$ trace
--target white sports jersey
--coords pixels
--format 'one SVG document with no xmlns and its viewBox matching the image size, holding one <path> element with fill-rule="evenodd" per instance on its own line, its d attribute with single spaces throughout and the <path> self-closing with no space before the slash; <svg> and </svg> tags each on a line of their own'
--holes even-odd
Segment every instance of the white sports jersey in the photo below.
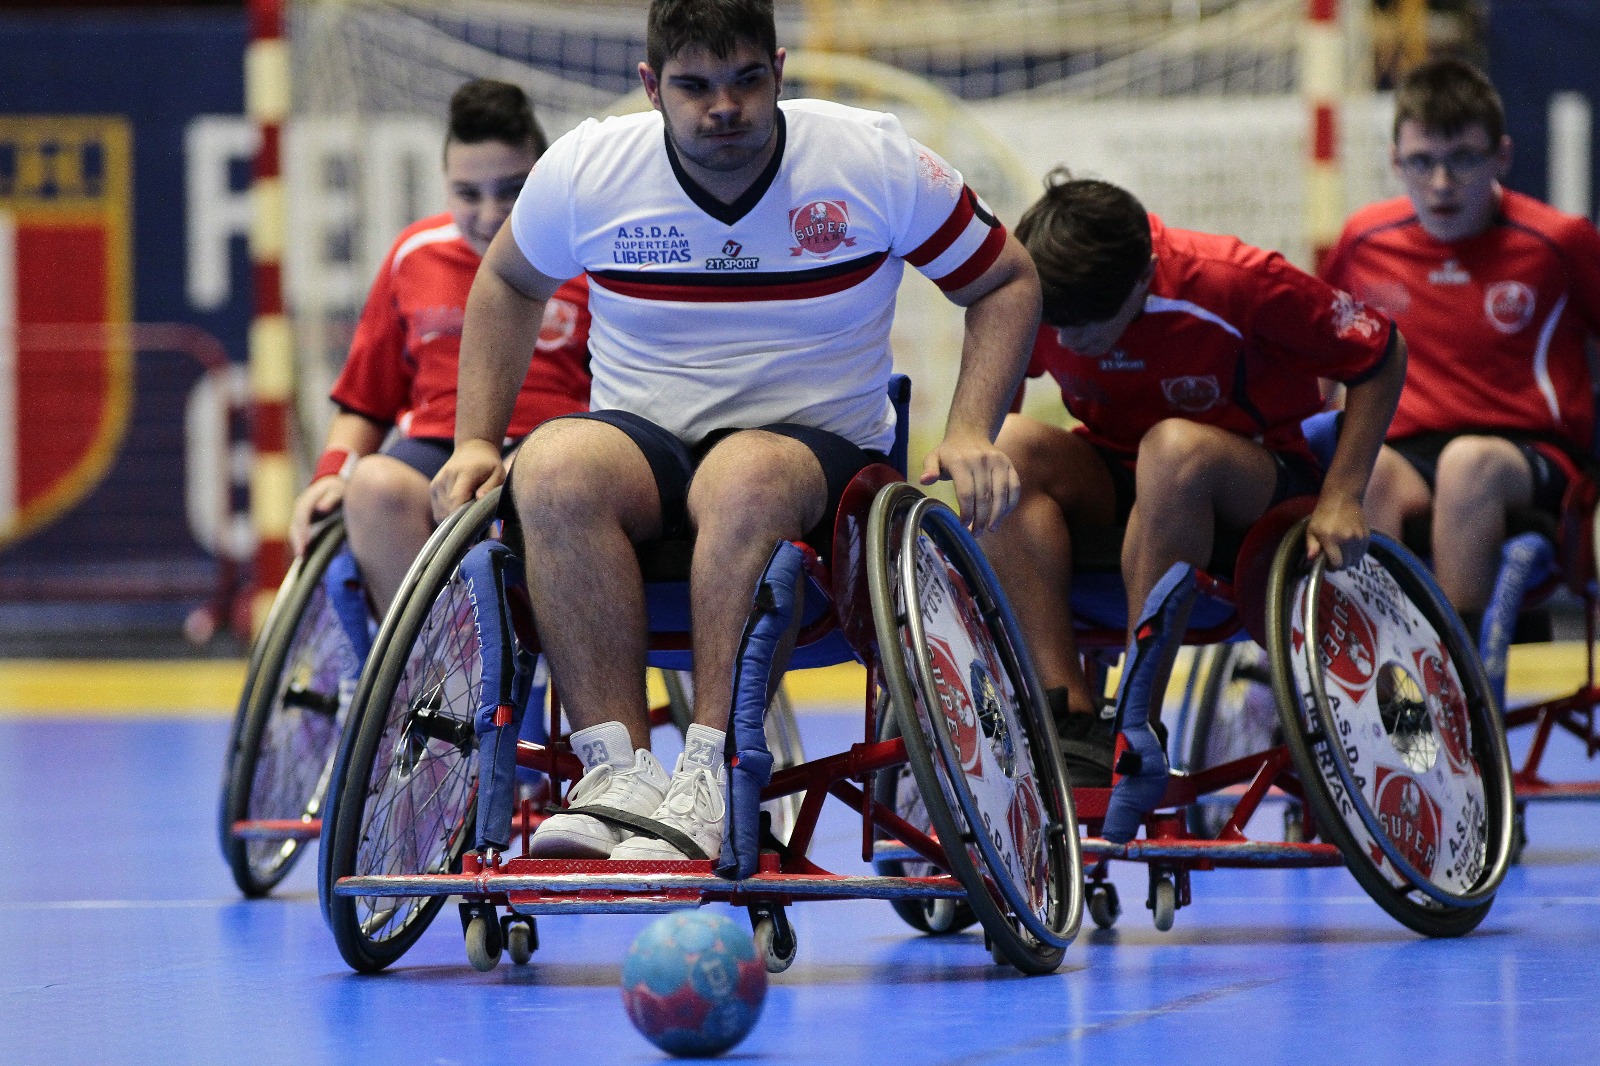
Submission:
<svg viewBox="0 0 1600 1066">
<path fill-rule="evenodd" d="M 535 168 L 510 216 L 513 236 L 532 265 L 552 278 L 590 276 L 592 408 L 631 410 L 694 444 L 714 429 L 794 422 L 835 432 L 864 448 L 887 450 L 894 433 L 894 414 L 885 393 L 892 362 L 887 341 L 904 260 L 949 292 L 979 277 L 999 256 L 1006 232 L 951 166 L 909 137 L 893 115 L 804 99 L 781 103 L 774 160 L 736 203 L 724 206 L 689 179 L 669 146 L 659 112 L 586 122 L 554 143 Z"/>
</svg>

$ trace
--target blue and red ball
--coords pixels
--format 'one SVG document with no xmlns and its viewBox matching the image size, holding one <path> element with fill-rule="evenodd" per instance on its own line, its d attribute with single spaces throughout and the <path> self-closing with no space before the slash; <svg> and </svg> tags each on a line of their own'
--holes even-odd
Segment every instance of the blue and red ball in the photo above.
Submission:
<svg viewBox="0 0 1600 1066">
<path fill-rule="evenodd" d="M 634 940 L 622 967 L 622 989 L 625 1008 L 636 1029 L 661 1049 L 678 1056 L 716 1055 L 736 1045 L 749 1031 L 759 1017 L 767 987 L 767 973 L 749 934 L 726 916 L 702 911 L 673 912 L 653 922 Z"/>
</svg>

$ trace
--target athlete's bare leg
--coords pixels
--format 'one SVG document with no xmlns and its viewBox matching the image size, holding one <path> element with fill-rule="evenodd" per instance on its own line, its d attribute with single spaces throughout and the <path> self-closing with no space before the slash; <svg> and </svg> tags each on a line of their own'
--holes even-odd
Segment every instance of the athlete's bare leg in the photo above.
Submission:
<svg viewBox="0 0 1600 1066">
<path fill-rule="evenodd" d="M 734 661 L 758 582 L 779 539 L 796 540 L 822 520 L 827 501 L 827 484 L 820 464 L 811 450 L 792 438 L 752 429 L 728 436 L 709 452 L 697 470 L 688 493 L 689 516 L 697 532 L 691 578 L 694 657 L 694 722 L 722 730 L 727 726 L 731 702 Z"/>
<path fill-rule="evenodd" d="M 1111 526 L 1115 519 L 1115 489 L 1101 457 L 1081 436 L 1031 418 L 1013 414 L 1005 420 L 997 444 L 1013 462 L 1022 484 L 1019 504 L 1002 525 L 982 538 L 983 550 L 997 574 L 1026 641 L 1043 688 L 1067 688 L 1070 709 L 1077 712 L 1098 711 L 1098 694 L 1089 689 L 1073 634 L 1070 600 L 1072 576 L 1072 527 Z"/>
<path fill-rule="evenodd" d="M 1435 484 L 1432 544 L 1434 567 L 1442 590 L 1459 612 L 1482 612 L 1487 605 L 1498 568 L 1501 544 L 1506 538 L 1506 511 L 1531 505 L 1533 496 L 1533 470 L 1519 448 L 1507 439 L 1489 436 L 1464 436 L 1453 439 L 1440 454 Z"/>
<path fill-rule="evenodd" d="M 404 462 L 382 454 L 370 454 L 357 461 L 344 493 L 343 504 L 347 535 L 353 553 L 380 617 L 388 610 L 411 563 L 421 551 L 433 529 L 428 478 Z"/>
<path fill-rule="evenodd" d="M 1231 527 L 1246 528 L 1266 511 L 1276 486 L 1277 467 L 1270 453 L 1258 444 L 1228 431 L 1180 419 L 1168 419 L 1152 427 L 1141 441 L 1136 468 L 1136 499 L 1124 541 L 1122 569 L 1128 595 L 1130 631 L 1153 587 L 1174 563 L 1185 562 L 1204 568 L 1212 552 L 1215 525 L 1218 520 Z M 1151 722 L 1160 719 L 1161 699 L 1188 615 L 1187 608 L 1178 614 L 1152 689 Z"/>
<path fill-rule="evenodd" d="M 1385 446 L 1380 449 L 1363 508 L 1371 528 L 1397 540 L 1401 539 L 1404 522 L 1411 517 L 1427 513 L 1433 502 L 1432 494 L 1426 482 L 1411 464 L 1392 448 Z"/>
<path fill-rule="evenodd" d="M 524 533 L 527 580 L 540 638 L 573 731 L 613 720 L 625 725 L 635 748 L 650 748 L 645 685 L 646 620 L 643 585 L 633 544 L 660 535 L 660 501 L 648 460 L 627 434 L 612 425 L 588 419 L 559 419 L 542 425 L 525 442 L 512 469 L 514 497 Z"/>
</svg>

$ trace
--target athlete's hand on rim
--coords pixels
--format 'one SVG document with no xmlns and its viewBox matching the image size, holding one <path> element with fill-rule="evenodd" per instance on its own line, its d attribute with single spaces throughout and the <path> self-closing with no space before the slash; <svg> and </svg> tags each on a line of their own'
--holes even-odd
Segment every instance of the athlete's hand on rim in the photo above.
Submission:
<svg viewBox="0 0 1600 1066">
<path fill-rule="evenodd" d="M 1307 558 L 1313 561 L 1319 553 L 1326 556 L 1328 570 L 1341 570 L 1357 565 L 1365 554 L 1370 537 L 1370 529 L 1359 501 L 1324 493 L 1313 512 L 1307 527 Z"/>
<path fill-rule="evenodd" d="M 947 437 L 926 458 L 920 481 L 925 486 L 946 478 L 953 482 L 961 516 L 967 528 L 979 535 L 993 530 L 1016 505 L 1020 496 L 1020 480 L 1008 456 L 985 437 Z"/>
<path fill-rule="evenodd" d="M 498 448 L 486 441 L 468 440 L 457 443 L 450 458 L 434 478 L 430 487 L 434 521 L 441 521 L 465 503 L 480 497 L 504 481 L 506 472 Z"/>
</svg>

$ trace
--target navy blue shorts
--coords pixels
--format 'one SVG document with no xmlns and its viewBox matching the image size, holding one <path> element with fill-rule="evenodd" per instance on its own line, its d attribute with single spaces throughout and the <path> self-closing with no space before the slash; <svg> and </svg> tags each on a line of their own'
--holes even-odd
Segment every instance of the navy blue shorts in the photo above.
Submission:
<svg viewBox="0 0 1600 1066">
<path fill-rule="evenodd" d="M 393 439 L 380 449 L 380 454 L 393 458 L 413 468 L 431 481 L 450 457 L 453 451 L 453 441 L 445 438 L 418 437 L 414 438 L 401 436 Z"/>
<path fill-rule="evenodd" d="M 1427 432 L 1388 442 L 1417 472 L 1432 491 L 1436 486 L 1438 462 L 1445 447 L 1460 436 L 1488 436 L 1506 439 L 1516 446 L 1530 466 L 1533 479 L 1532 508 L 1559 517 L 1568 482 L 1567 474 L 1549 453 L 1553 445 L 1518 438 L 1514 435 L 1481 430 Z"/>
<path fill-rule="evenodd" d="M 1326 473 L 1314 462 L 1295 454 L 1269 450 L 1276 468 L 1276 480 L 1273 494 L 1267 509 L 1291 497 L 1318 494 Z M 1116 525 L 1125 526 L 1135 501 L 1136 487 L 1135 456 L 1090 443 L 1101 458 L 1111 478 L 1115 493 Z"/>
<path fill-rule="evenodd" d="M 636 414 L 615 410 L 601 410 L 560 416 L 600 421 L 622 430 L 637 445 L 651 467 L 661 504 L 662 539 L 686 539 L 692 535 L 687 508 L 688 489 L 698 465 L 715 446 L 739 429 L 716 430 L 692 448 L 662 427 Z M 802 538 L 823 556 L 830 554 L 835 516 L 845 489 L 856 474 L 869 465 L 889 462 L 885 454 L 865 449 L 832 432 L 792 423 L 776 423 L 753 428 L 791 438 L 806 446 L 818 460 L 825 477 L 828 497 L 822 520 Z"/>
</svg>

